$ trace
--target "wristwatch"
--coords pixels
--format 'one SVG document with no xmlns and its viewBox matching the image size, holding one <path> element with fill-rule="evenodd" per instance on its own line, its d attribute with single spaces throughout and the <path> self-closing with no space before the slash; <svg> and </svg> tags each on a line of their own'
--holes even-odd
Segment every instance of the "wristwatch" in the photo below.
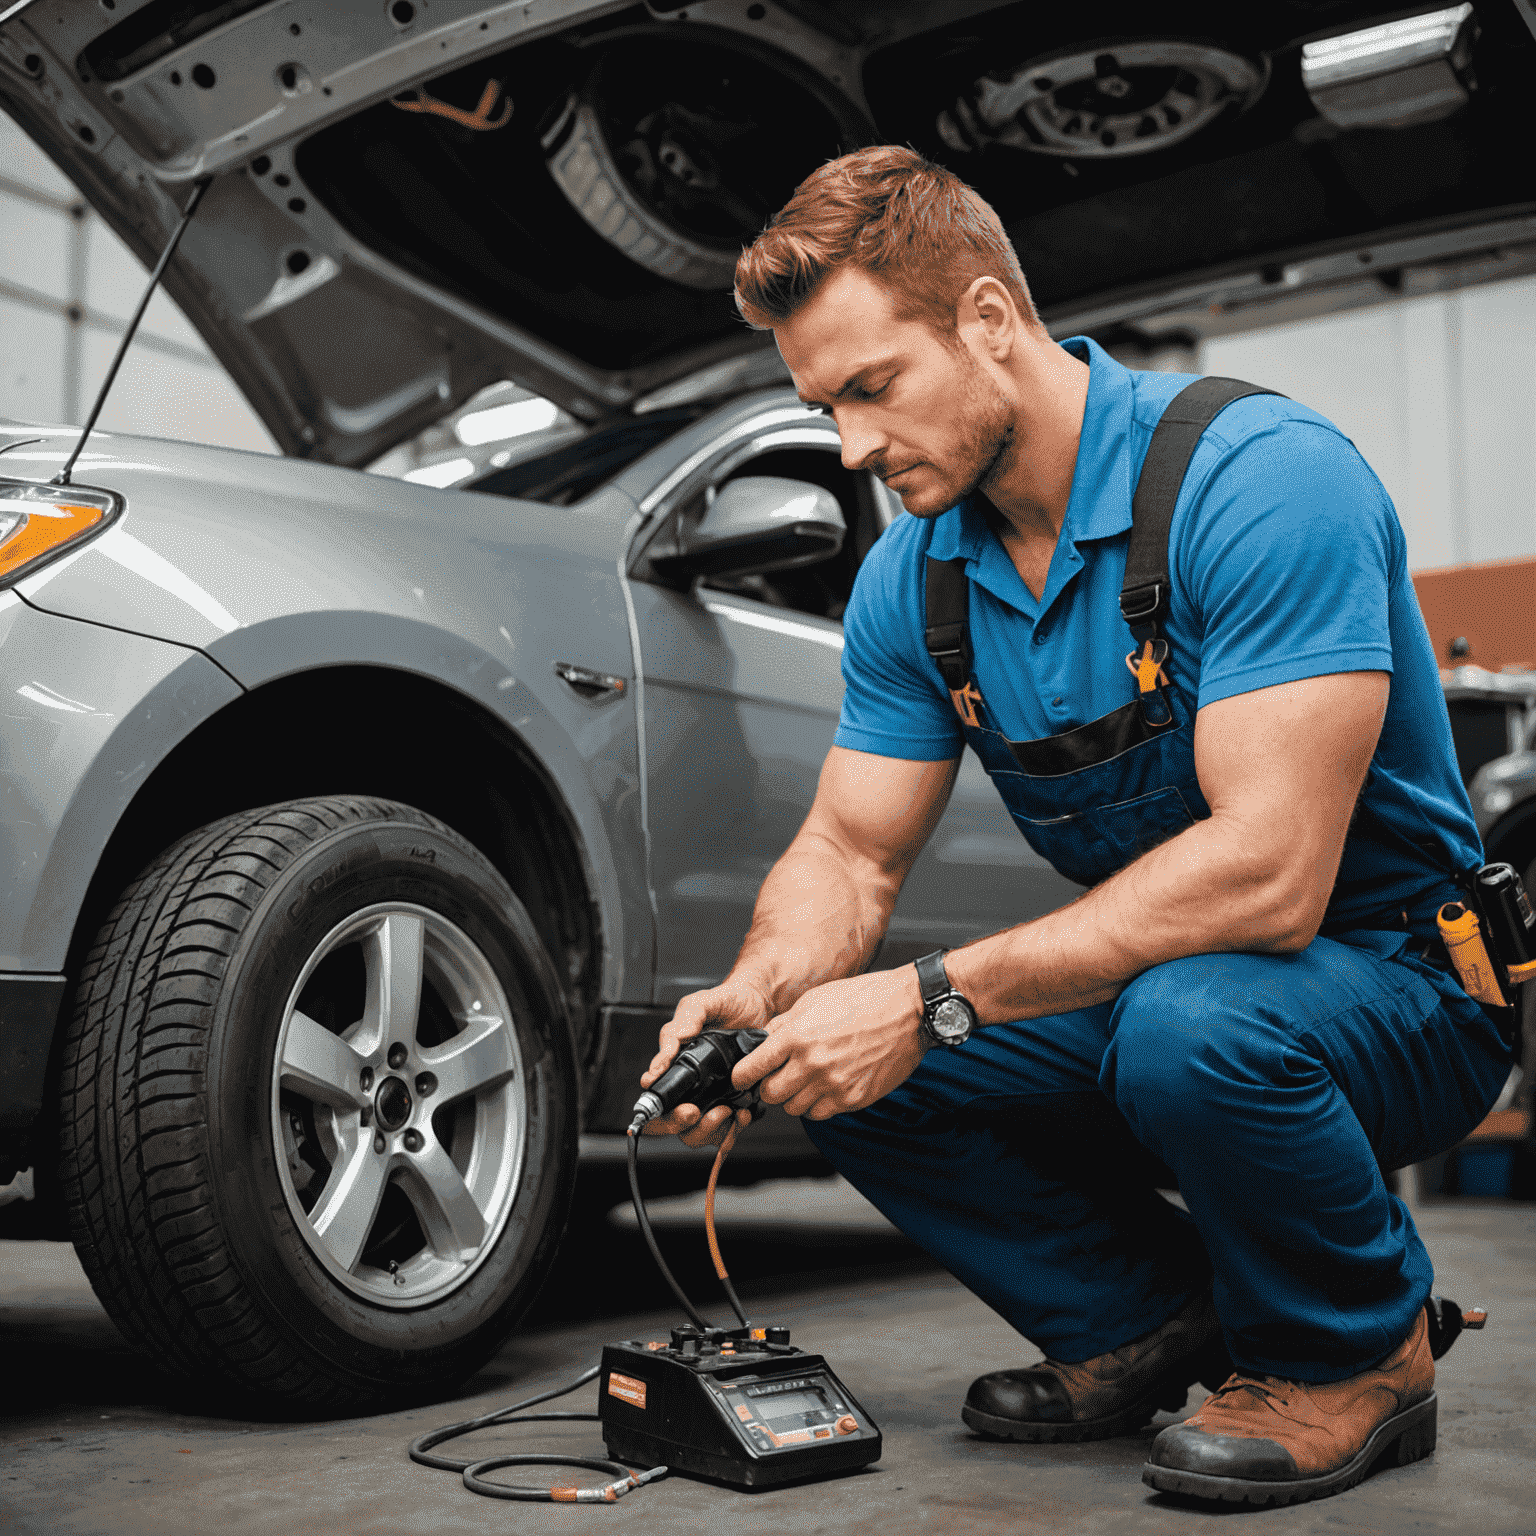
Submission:
<svg viewBox="0 0 1536 1536">
<path fill-rule="evenodd" d="M 978 1024 L 973 1005 L 951 985 L 943 963 L 948 949 L 940 949 L 914 961 L 924 1008 L 922 1031 L 929 1044 L 955 1046 L 966 1042 Z"/>
</svg>

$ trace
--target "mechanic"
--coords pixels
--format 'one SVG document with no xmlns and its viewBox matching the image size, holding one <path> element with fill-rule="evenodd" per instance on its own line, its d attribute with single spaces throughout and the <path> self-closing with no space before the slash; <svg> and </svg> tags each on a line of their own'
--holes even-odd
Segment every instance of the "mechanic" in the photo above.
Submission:
<svg viewBox="0 0 1536 1536">
<path fill-rule="evenodd" d="M 1406 1462 L 1434 1448 L 1434 1369 L 1425 1329 L 1432 1261 L 1383 1174 L 1452 1146 L 1484 1116 L 1511 1068 L 1496 1019 L 1464 993 L 1438 940 L 1433 915 L 1482 856 L 1394 506 L 1353 445 L 1321 415 L 1272 393 L 1235 399 L 1198 432 L 1184 478 L 1142 489 L 1167 504 L 1164 619 L 1131 630 L 1120 608 L 1137 482 L 1161 413 L 1190 377 L 1127 370 L 1086 338 L 1054 343 L 1035 312 L 1017 256 L 992 208 L 950 173 L 906 149 L 876 146 L 823 165 L 739 259 L 735 299 L 747 323 L 771 330 L 803 400 L 834 415 L 848 468 L 878 473 L 911 512 L 888 529 L 863 563 L 846 613 L 842 720 L 805 825 L 763 884 L 750 932 L 728 979 L 679 1003 L 644 1083 L 704 1024 L 771 1030 L 734 1077 L 805 1120 L 812 1140 L 865 1196 L 1047 1356 L 1039 1365 L 979 1377 L 961 1412 L 975 1430 L 1023 1441 L 1088 1440 L 1134 1431 L 1200 1379 L 1215 1389 L 1198 1413 L 1155 1438 L 1146 1479 L 1193 1471 L 1232 1500 L 1313 1497 L 1356 1483 L 1384 1451 Z M 907 872 L 943 813 L 966 743 L 976 752 L 1030 846 L 1088 891 L 1050 915 L 899 969 L 869 972 Z M 698 1146 L 721 1138 L 731 1111 L 684 1107 L 651 1128 Z M 1188 1216 L 1155 1191 L 1174 1174 Z"/>
</svg>

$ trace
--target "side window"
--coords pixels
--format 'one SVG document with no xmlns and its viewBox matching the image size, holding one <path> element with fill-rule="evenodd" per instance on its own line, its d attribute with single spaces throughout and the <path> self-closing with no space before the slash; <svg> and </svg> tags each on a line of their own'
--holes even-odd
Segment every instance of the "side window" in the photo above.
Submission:
<svg viewBox="0 0 1536 1536">
<path fill-rule="evenodd" d="M 736 579 L 715 578 L 706 583 L 710 588 L 736 593 L 776 606 L 840 621 L 850 596 L 857 569 L 891 518 L 889 494 L 866 473 L 845 470 L 836 451 L 804 447 L 768 450 L 738 466 L 718 484 L 745 477 L 772 476 L 807 481 L 827 489 L 838 501 L 848 530 L 840 553 L 811 566 Z"/>
</svg>

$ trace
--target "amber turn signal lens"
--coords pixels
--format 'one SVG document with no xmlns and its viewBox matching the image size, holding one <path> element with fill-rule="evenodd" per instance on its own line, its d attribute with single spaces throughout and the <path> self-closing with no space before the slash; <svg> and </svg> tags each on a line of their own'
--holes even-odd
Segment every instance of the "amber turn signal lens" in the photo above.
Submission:
<svg viewBox="0 0 1536 1536">
<path fill-rule="evenodd" d="M 102 507 L 60 502 L 0 499 L 0 580 L 13 576 L 29 564 L 71 542 L 98 524 L 106 513 Z"/>
</svg>

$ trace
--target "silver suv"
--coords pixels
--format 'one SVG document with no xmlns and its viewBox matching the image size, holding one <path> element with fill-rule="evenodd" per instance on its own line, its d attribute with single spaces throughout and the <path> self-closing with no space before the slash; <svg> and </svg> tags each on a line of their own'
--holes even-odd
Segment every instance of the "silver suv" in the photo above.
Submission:
<svg viewBox="0 0 1536 1536">
<path fill-rule="evenodd" d="M 0 424 L 0 841 L 0 1181 L 31 1167 L 40 1225 L 68 1232 L 112 1316 L 165 1367 L 323 1410 L 442 1388 L 480 1365 L 530 1302 L 558 1245 L 577 1161 L 620 1131 L 670 1004 L 727 971 L 763 876 L 806 812 L 840 707 L 841 614 L 859 563 L 899 509 L 880 483 L 843 467 L 834 428 L 784 389 L 771 348 L 739 325 L 728 294 L 735 253 L 817 162 L 856 142 L 911 141 L 955 167 L 1000 207 L 1051 325 L 1135 347 L 1214 316 L 1360 304 L 1452 259 L 1518 251 L 1536 236 L 1504 148 L 1533 42 L 1515 6 L 1455 7 L 1405 28 L 1361 3 L 1224 13 L 1218 37 L 1172 38 L 1120 12 L 897 0 L 791 4 L 340 0 L 307 10 L 279 0 L 52 0 L 7 8 L 0 26 L 0 100 L 143 257 L 162 248 L 197 182 L 209 184 L 165 281 L 290 456 L 280 459 L 96 434 L 67 486 L 52 484 L 77 435 L 67 427 Z M 879 963 L 892 964 L 1050 909 L 1076 894 L 1022 840 L 970 760 L 943 822 L 906 886 Z M 508 380 L 550 402 L 559 419 L 485 442 L 462 429 Z M 804 1155 L 783 1116 L 746 1137 L 742 1156 Z M 386 456 L 416 481 L 358 472 Z"/>
</svg>

